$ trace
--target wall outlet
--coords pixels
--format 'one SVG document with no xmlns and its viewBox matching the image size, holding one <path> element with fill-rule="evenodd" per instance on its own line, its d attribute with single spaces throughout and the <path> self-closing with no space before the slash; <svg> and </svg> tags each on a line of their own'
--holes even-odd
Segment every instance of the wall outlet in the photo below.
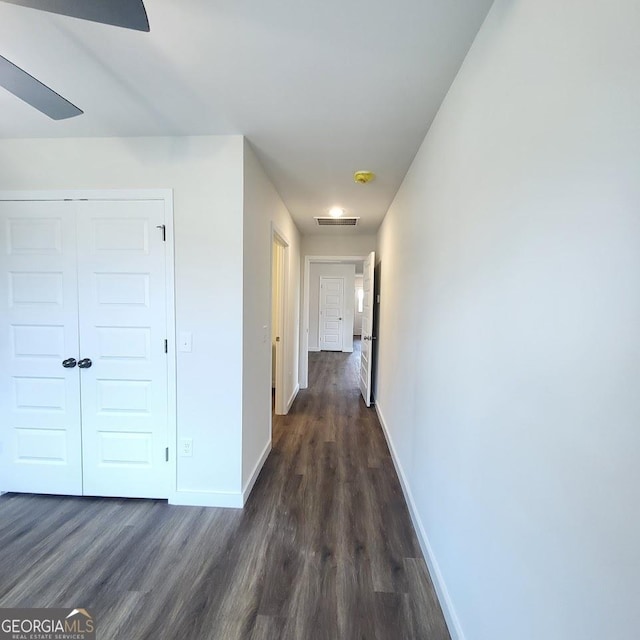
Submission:
<svg viewBox="0 0 640 640">
<path fill-rule="evenodd" d="M 190 438 L 184 438 L 180 440 L 180 453 L 181 457 L 192 457 L 193 453 L 193 440 Z"/>
</svg>

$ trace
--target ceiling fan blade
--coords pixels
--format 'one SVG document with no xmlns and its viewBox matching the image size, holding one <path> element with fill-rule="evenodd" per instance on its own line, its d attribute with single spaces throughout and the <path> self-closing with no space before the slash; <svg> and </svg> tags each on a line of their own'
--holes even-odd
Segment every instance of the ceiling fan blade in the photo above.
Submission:
<svg viewBox="0 0 640 640">
<path fill-rule="evenodd" d="M 0 85 L 16 96 L 51 118 L 55 120 L 62 120 L 83 114 L 83 111 L 32 76 L 5 58 L 0 55 Z"/>
<path fill-rule="evenodd" d="M 72 17 L 122 27 L 146 32 L 150 31 L 148 19 L 143 0 L 2 0 L 5 2 Z"/>
</svg>

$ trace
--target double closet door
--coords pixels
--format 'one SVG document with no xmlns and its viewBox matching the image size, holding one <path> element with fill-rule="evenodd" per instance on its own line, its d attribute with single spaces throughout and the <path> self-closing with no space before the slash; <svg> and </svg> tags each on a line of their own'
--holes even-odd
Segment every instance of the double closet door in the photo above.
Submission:
<svg viewBox="0 0 640 640">
<path fill-rule="evenodd" d="M 80 495 L 159 498 L 168 497 L 168 455 L 166 259 L 164 239 L 164 202 L 159 200 L 97 201 L 0 201 L 0 491 Z"/>
</svg>

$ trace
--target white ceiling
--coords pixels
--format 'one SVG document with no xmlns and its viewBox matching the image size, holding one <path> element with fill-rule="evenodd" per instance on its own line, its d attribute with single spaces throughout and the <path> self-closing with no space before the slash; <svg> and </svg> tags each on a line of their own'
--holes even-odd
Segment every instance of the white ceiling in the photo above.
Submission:
<svg viewBox="0 0 640 640">
<path fill-rule="evenodd" d="M 330 206 L 339 205 L 362 220 L 356 232 L 375 232 L 404 176 L 492 1 L 482 0 L 145 0 L 151 27 L 149 34 L 81 21 L 0 2 L 0 53 L 84 110 L 85 115 L 66 121 L 54 122 L 0 88 L 0 137 L 136 136 L 140 135 L 245 134 L 256 150 L 264 166 L 303 233 L 354 233 L 354 229 L 317 229 L 312 216 L 326 214 Z M 354 170 L 374 170 L 378 179 L 365 187 L 352 182 Z"/>
</svg>

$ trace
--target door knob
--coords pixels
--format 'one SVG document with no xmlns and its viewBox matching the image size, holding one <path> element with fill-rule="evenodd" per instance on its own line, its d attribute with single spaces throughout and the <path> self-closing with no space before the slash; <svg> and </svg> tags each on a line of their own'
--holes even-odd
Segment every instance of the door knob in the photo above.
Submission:
<svg viewBox="0 0 640 640">
<path fill-rule="evenodd" d="M 88 358 L 83 358 L 85 359 L 81 359 L 78 363 L 78 367 L 83 369 L 92 367 L 92 360 Z"/>
<path fill-rule="evenodd" d="M 63 359 L 62 366 L 65 368 L 73 368 L 75 367 L 77 363 L 75 359 L 73 358 L 69 358 L 64 360 Z"/>
</svg>

